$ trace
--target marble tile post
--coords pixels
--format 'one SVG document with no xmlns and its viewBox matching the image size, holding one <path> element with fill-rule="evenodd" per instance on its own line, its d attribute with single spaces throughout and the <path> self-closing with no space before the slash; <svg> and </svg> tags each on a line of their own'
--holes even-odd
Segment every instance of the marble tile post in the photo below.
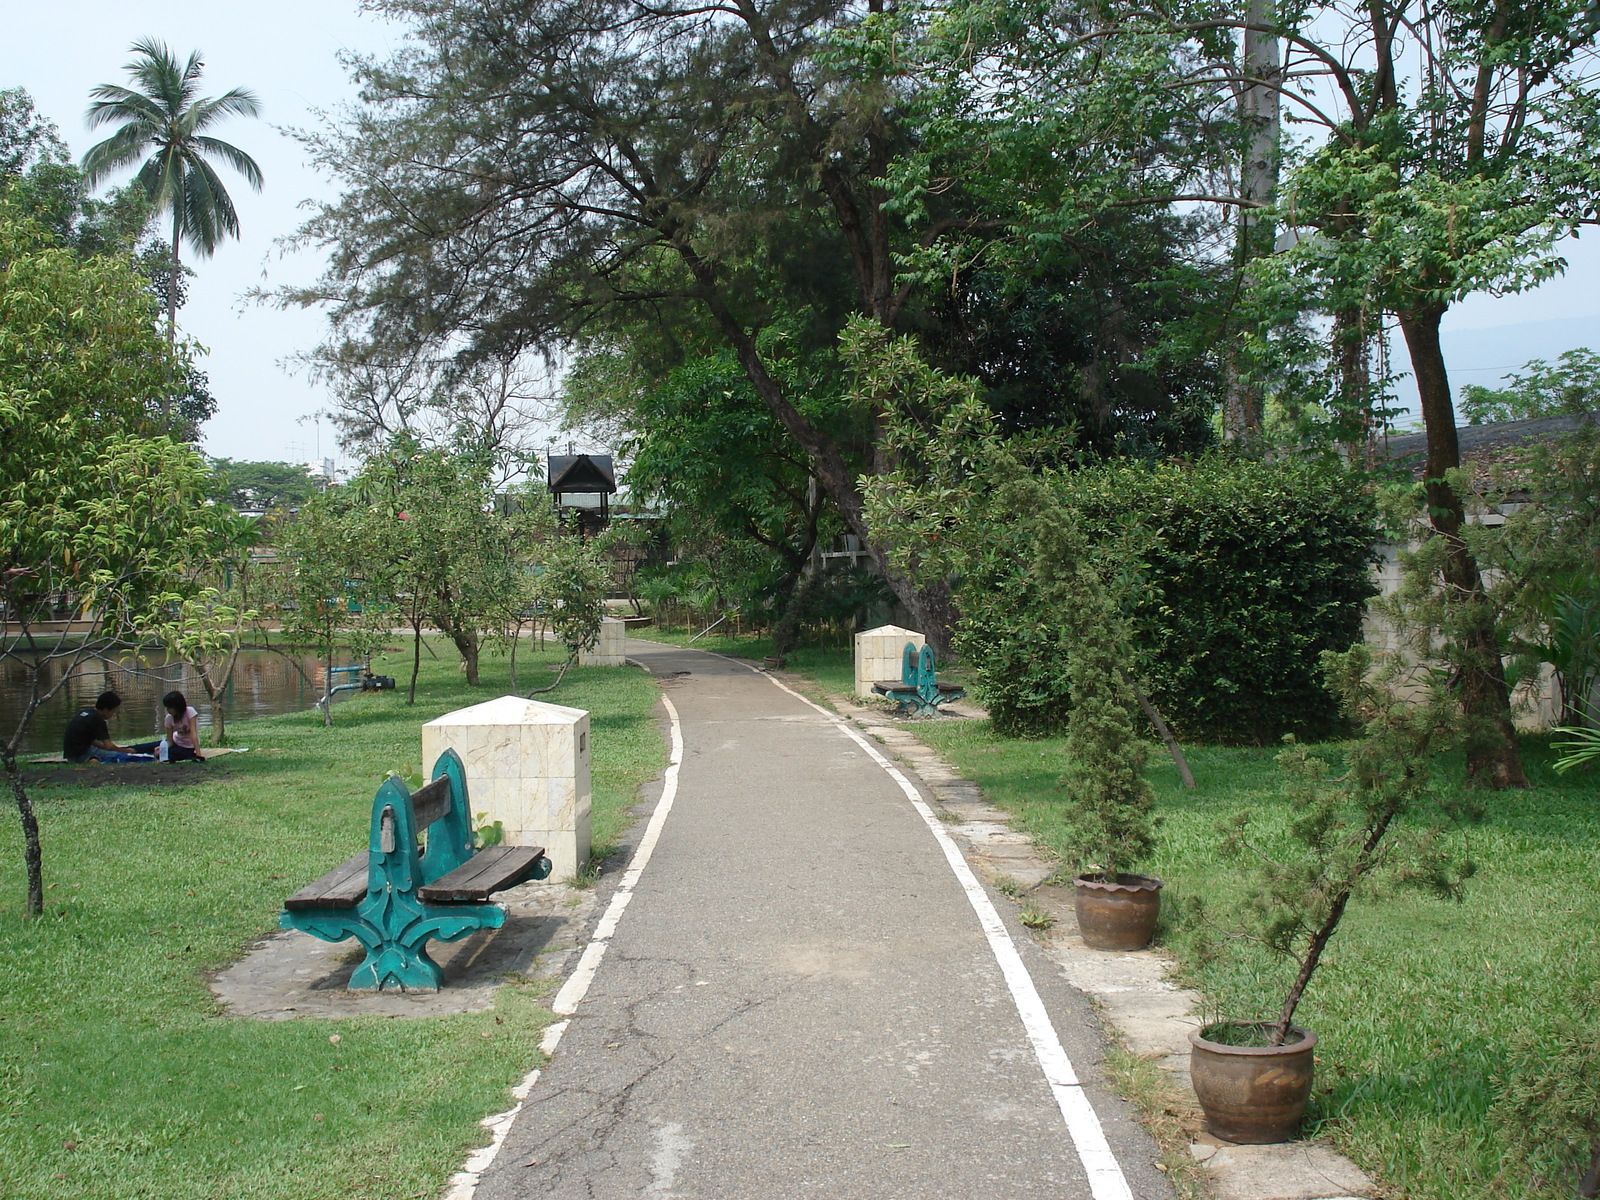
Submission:
<svg viewBox="0 0 1600 1200">
<path fill-rule="evenodd" d="M 579 665 L 587 666 L 620 667 L 626 665 L 624 646 L 626 623 L 619 619 L 607 617 L 602 620 L 599 635 L 595 646 L 579 652 Z"/>
<path fill-rule="evenodd" d="M 436 760 L 445 749 L 454 749 L 464 763 L 474 826 L 501 820 L 507 845 L 542 845 L 554 865 L 553 879 L 569 878 L 587 863 L 591 848 L 589 714 L 583 710 L 511 696 L 506 696 L 447 714 L 422 726 L 423 772 L 430 775 Z"/>
<path fill-rule="evenodd" d="M 873 697 L 872 684 L 879 681 L 897 681 L 901 679 L 904 645 L 910 641 L 920 650 L 925 644 L 926 638 L 920 633 L 893 625 L 886 625 L 855 635 L 855 690 L 858 697 Z"/>
</svg>

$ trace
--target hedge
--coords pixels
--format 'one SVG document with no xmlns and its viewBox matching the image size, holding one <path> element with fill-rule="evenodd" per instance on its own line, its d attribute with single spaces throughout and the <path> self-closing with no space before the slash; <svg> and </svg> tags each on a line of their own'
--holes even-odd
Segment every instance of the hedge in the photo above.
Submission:
<svg viewBox="0 0 1600 1200">
<path fill-rule="evenodd" d="M 1188 464 L 1115 463 L 1058 476 L 1052 482 L 1064 505 L 1077 513 L 1092 543 L 1134 545 L 1138 569 L 1129 590 L 1139 677 L 1176 731 L 1191 741 L 1266 743 L 1287 733 L 1321 737 L 1337 728 L 1338 710 L 1317 676 L 1317 660 L 1323 649 L 1344 650 L 1360 638 L 1365 601 L 1376 592 L 1370 573 L 1377 535 L 1373 502 L 1357 478 L 1333 466 L 1297 460 L 1259 462 L 1216 456 Z M 1060 618 L 1044 609 L 1031 579 L 1025 521 L 1006 522 L 1001 514 L 983 550 L 971 557 L 957 593 L 963 614 L 954 649 L 973 666 L 997 729 L 1012 735 L 1040 735 L 1062 731 L 1070 703 L 1059 650 Z"/>
</svg>

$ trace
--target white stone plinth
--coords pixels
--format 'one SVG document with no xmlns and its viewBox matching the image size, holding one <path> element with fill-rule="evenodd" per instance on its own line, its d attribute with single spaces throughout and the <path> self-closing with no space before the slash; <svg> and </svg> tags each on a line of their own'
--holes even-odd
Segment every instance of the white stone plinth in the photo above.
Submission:
<svg viewBox="0 0 1600 1200">
<path fill-rule="evenodd" d="M 621 619 L 602 618 L 598 639 L 594 647 L 579 652 L 579 665 L 584 666 L 618 667 L 626 665 L 624 646 L 627 625 Z"/>
<path fill-rule="evenodd" d="M 591 848 L 589 715 L 586 711 L 510 696 L 506 696 L 447 714 L 422 726 L 423 769 L 430 777 L 436 760 L 447 749 L 454 749 L 464 764 L 474 826 L 502 821 L 506 845 L 542 845 L 554 865 L 552 879 L 569 878 L 587 864 Z"/>
<path fill-rule="evenodd" d="M 904 647 L 910 641 L 920 650 L 925 644 L 926 638 L 920 633 L 893 625 L 886 625 L 855 635 L 855 690 L 859 697 L 873 696 L 872 683 L 882 681 L 897 681 L 901 679 Z"/>
</svg>

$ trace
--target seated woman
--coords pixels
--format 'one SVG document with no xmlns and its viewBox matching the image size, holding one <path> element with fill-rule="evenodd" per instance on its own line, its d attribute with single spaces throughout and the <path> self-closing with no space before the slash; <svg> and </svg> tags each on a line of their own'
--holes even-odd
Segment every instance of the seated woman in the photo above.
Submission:
<svg viewBox="0 0 1600 1200">
<path fill-rule="evenodd" d="M 184 694 L 178 691 L 170 691 L 162 698 L 165 711 L 163 720 L 168 746 L 167 761 L 205 761 L 198 753 L 198 713 L 193 707 L 189 706 Z"/>
<path fill-rule="evenodd" d="M 82 710 L 67 724 L 63 742 L 63 758 L 70 762 L 83 763 L 91 762 L 118 763 L 154 761 L 154 755 L 136 753 L 137 747 L 122 747 L 110 738 L 108 723 L 122 703 L 120 696 L 112 691 L 105 691 L 97 698 L 94 708 Z"/>
</svg>

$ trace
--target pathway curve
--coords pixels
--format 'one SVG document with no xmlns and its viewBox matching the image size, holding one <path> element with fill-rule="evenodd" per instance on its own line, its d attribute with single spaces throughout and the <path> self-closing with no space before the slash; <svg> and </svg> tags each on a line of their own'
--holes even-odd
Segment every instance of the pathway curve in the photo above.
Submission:
<svg viewBox="0 0 1600 1200">
<path fill-rule="evenodd" d="M 1102 1050 L 1091 1010 L 1019 928 L 1006 924 L 910 781 L 845 724 L 745 665 L 712 654 L 630 641 L 629 654 L 667 681 L 666 697 L 681 726 L 681 760 L 663 784 L 663 795 L 584 960 L 555 1003 L 572 1014 L 492 1156 L 481 1154 L 453 1194 L 481 1200 L 621 1200 L 626 1197 L 675 1197 L 681 1200 L 958 1200 L 1154 1200 L 1172 1194 L 1153 1165 L 1157 1153 L 1125 1105 L 1105 1090 L 1094 1067 Z"/>
</svg>

